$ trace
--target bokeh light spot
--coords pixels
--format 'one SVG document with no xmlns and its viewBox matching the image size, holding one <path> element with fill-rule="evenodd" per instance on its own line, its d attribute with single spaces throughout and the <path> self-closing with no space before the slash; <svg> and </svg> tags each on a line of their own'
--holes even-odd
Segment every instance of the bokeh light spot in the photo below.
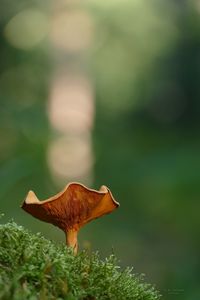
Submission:
<svg viewBox="0 0 200 300">
<path fill-rule="evenodd" d="M 62 12 L 57 14 L 52 22 L 51 39 L 53 43 L 56 47 L 70 52 L 81 51 L 87 49 L 90 45 L 92 40 L 93 32 L 93 24 L 90 15 L 86 11 L 82 10 L 76 10 L 78 11 Z"/>
<path fill-rule="evenodd" d="M 49 106 L 48 108 L 50 121 L 53 127 L 62 132 L 71 132 L 75 133 L 80 132 L 84 132 L 90 130 L 93 124 L 94 112 L 93 93 L 90 81 L 85 77 L 78 76 L 74 77 L 69 75 L 61 75 L 56 78 L 53 83 L 51 88 Z"/>
<path fill-rule="evenodd" d="M 6 38 L 9 43 L 13 46 L 20 49 L 26 50 L 36 46 L 43 40 L 46 35 L 48 31 L 48 19 L 46 15 L 42 12 L 38 10 L 32 9 L 24 10 L 17 14 L 9 21 L 5 27 L 4 32 Z"/>
<path fill-rule="evenodd" d="M 49 166 L 51 173 L 59 179 L 63 179 L 66 181 L 67 178 L 71 180 L 79 180 L 84 177 L 87 177 L 91 170 L 93 163 L 93 159 L 91 143 L 91 139 L 90 135 L 86 134 L 87 135 L 75 136 L 63 136 L 56 139 L 52 142 L 49 146 L 47 157 Z"/>
</svg>

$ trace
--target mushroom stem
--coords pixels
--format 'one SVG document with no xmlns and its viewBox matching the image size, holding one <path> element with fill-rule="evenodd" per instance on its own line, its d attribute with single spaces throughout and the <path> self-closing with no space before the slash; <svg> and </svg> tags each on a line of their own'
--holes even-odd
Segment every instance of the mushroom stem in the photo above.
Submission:
<svg viewBox="0 0 200 300">
<path fill-rule="evenodd" d="M 77 230 L 69 230 L 67 231 L 66 232 L 66 242 L 67 246 L 72 247 L 72 248 L 74 252 L 74 254 L 77 254 L 78 246 L 77 236 L 78 232 Z"/>
</svg>

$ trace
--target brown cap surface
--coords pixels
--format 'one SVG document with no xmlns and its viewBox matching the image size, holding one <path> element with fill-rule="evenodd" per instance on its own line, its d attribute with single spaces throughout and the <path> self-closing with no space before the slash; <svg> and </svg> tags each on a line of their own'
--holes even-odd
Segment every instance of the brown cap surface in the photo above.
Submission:
<svg viewBox="0 0 200 300">
<path fill-rule="evenodd" d="M 34 192 L 30 191 L 22 205 L 22 208 L 33 216 L 43 221 L 51 223 L 58 227 L 66 232 L 70 230 L 78 230 L 84 225 L 90 221 L 103 215 L 111 212 L 119 206 L 119 203 L 115 201 L 110 191 L 106 186 L 102 186 L 99 191 L 94 190 L 88 188 L 81 184 L 77 183 L 69 183 L 63 191 L 52 197 L 48 199 L 43 201 L 39 201 Z"/>
</svg>

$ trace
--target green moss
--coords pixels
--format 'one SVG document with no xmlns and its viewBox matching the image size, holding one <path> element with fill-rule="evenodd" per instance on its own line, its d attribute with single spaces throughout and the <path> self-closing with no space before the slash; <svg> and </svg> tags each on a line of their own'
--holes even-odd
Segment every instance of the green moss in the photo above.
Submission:
<svg viewBox="0 0 200 300">
<path fill-rule="evenodd" d="M 134 275 L 130 269 L 120 270 L 116 263 L 116 258 L 112 255 L 103 262 L 96 253 L 89 255 L 86 251 L 81 252 L 76 256 L 64 245 L 57 245 L 38 234 L 34 235 L 15 223 L 11 222 L 4 225 L 0 225 L 0 299 L 4 300 L 9 299 L 21 300 L 26 299 L 34 300 L 39 299 L 43 300 L 50 299 L 66 299 L 73 300 L 77 299 L 88 300 L 96 299 L 107 300 L 111 299 L 116 300 L 130 299 L 145 300 L 153 300 L 160 299 L 159 295 L 152 286 L 143 282 L 143 277 Z"/>
</svg>

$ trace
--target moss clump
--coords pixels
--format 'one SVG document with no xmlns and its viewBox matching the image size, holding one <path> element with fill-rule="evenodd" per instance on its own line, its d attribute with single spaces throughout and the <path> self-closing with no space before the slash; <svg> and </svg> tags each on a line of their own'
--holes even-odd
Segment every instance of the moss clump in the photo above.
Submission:
<svg viewBox="0 0 200 300">
<path fill-rule="evenodd" d="M 159 295 L 152 286 L 143 282 L 142 277 L 132 274 L 131 270 L 127 269 L 123 271 L 117 266 L 115 257 L 112 255 L 104 261 L 99 258 L 97 253 L 89 255 L 84 251 L 76 256 L 64 245 L 56 245 L 52 242 L 44 238 L 39 234 L 33 235 L 22 227 L 12 222 L 4 225 L 0 225 L 0 299 L 5 300 L 10 299 L 20 300 L 27 299 L 33 300 L 38 299 L 44 300 L 48 299 L 66 299 L 73 300 L 77 299 L 86 300 L 99 299 L 104 300 L 122 300 L 126 299 L 145 300 L 153 300 L 160 299 Z"/>
</svg>

